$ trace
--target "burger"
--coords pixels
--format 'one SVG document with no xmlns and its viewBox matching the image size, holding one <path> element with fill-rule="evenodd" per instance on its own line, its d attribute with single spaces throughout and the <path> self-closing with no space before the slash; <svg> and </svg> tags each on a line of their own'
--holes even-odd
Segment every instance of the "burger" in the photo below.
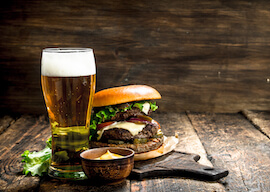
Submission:
<svg viewBox="0 0 270 192">
<path fill-rule="evenodd" d="M 91 148 L 104 147 L 118 147 L 129 148 L 135 151 L 135 157 L 141 157 L 138 159 L 146 159 L 155 157 L 162 153 L 163 147 L 163 134 L 159 123 L 150 117 L 150 114 L 159 108 L 154 100 L 161 99 L 160 93 L 155 89 L 146 85 L 128 85 L 125 86 L 110 88 L 99 91 L 94 95 L 93 110 L 90 129 L 91 131 L 90 146 Z"/>
</svg>

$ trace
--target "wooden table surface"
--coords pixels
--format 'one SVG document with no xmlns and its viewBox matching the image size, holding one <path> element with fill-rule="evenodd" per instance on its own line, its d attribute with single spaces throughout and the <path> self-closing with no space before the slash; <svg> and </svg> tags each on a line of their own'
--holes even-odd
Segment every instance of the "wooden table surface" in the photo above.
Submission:
<svg viewBox="0 0 270 192">
<path fill-rule="evenodd" d="M 182 113 L 155 113 L 154 118 L 159 121 L 162 126 L 164 134 L 168 136 L 178 133 L 180 140 L 176 150 L 198 154 L 202 157 L 199 162 L 206 165 L 223 168 L 229 170 L 229 175 L 221 180 L 210 182 L 191 178 L 179 177 L 175 176 L 171 177 L 162 177 L 148 178 L 141 181 L 126 179 L 123 183 L 116 185 L 107 185 L 99 186 L 89 185 L 88 181 L 82 182 L 59 181 L 46 177 L 45 178 L 26 176 L 22 174 L 21 154 L 27 149 L 31 151 L 42 149 L 45 145 L 45 141 L 50 135 L 50 130 L 48 120 L 43 116 L 33 116 L 25 115 L 15 118 L 8 116 L 0 117 L 0 191 L 270 191 L 270 111 L 243 111 L 240 113 L 227 113 L 223 114 L 219 113 L 194 113 L 190 112 Z"/>
</svg>

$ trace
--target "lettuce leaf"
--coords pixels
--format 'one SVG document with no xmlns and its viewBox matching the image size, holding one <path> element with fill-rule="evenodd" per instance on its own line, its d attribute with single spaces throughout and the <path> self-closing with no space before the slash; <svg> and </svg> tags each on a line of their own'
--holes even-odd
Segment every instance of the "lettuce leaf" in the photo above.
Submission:
<svg viewBox="0 0 270 192">
<path fill-rule="evenodd" d="M 113 106 L 106 106 L 101 109 L 101 110 L 97 112 L 92 114 L 91 116 L 90 129 L 90 134 L 89 139 L 91 142 L 92 137 L 96 137 L 97 136 L 97 132 L 96 129 L 97 125 L 101 123 L 106 121 L 107 120 L 111 119 L 111 117 L 115 116 L 115 114 L 120 110 L 117 107 Z"/>
<path fill-rule="evenodd" d="M 23 174 L 28 175 L 29 173 L 33 176 L 40 176 L 47 175 L 49 166 L 50 165 L 51 155 L 51 137 L 47 140 L 46 144 L 47 143 L 46 147 L 42 150 L 37 152 L 35 151 L 33 152 L 29 152 L 29 150 L 24 151 L 24 152 L 21 156 L 23 157 L 22 162 L 24 162 L 23 169 Z"/>
<path fill-rule="evenodd" d="M 158 105 L 157 107 L 156 102 L 151 103 L 153 102 L 149 102 L 150 104 L 150 108 L 152 111 L 156 111 L 158 109 Z"/>
<path fill-rule="evenodd" d="M 158 105 L 157 107 L 156 102 L 144 101 L 138 101 L 140 102 L 135 102 L 133 105 L 133 107 L 136 107 L 140 109 L 141 111 L 143 108 L 143 104 L 147 102 L 150 104 L 150 108 L 153 112 L 154 111 L 158 109 Z"/>
</svg>

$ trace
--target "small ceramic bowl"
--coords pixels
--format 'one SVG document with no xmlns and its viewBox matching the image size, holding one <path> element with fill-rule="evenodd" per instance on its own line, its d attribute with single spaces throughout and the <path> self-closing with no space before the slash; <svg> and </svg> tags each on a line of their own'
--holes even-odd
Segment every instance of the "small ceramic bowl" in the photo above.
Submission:
<svg viewBox="0 0 270 192">
<path fill-rule="evenodd" d="M 85 173 L 90 180 L 96 180 L 100 182 L 115 182 L 123 180 L 130 175 L 132 168 L 133 170 L 134 162 L 134 151 L 130 149 L 113 147 L 105 147 L 101 148 L 96 148 L 87 150 L 81 153 L 80 155 L 82 163 L 82 167 Z M 99 157 L 107 152 L 108 149 L 111 153 L 115 153 L 123 156 L 125 156 L 120 158 L 114 159 L 104 160 L 100 160 L 94 159 Z"/>
</svg>

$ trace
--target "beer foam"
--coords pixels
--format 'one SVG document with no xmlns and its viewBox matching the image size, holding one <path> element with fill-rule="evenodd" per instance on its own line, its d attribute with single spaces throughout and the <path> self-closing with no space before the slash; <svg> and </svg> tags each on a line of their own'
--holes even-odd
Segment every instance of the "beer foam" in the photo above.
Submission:
<svg viewBox="0 0 270 192">
<path fill-rule="evenodd" d="M 41 73 L 43 76 L 66 77 L 85 76 L 97 74 L 96 73 L 95 59 L 94 57 L 93 50 L 89 48 L 76 48 L 72 49 L 66 48 L 48 48 L 43 50 L 42 54 L 41 65 Z"/>
</svg>

